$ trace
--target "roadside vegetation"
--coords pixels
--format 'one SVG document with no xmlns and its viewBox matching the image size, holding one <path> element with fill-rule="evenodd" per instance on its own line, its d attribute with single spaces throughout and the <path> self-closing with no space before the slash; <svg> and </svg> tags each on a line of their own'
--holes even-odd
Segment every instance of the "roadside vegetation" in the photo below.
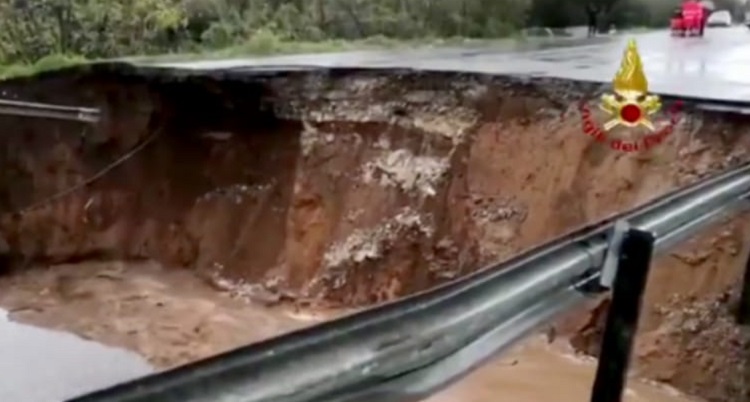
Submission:
<svg viewBox="0 0 750 402">
<path fill-rule="evenodd" d="M 224 57 L 264 54 L 358 49 L 438 42 L 455 42 L 469 38 L 489 40 L 520 37 L 523 28 L 529 26 L 559 28 L 586 24 L 586 1 L 578 0 L 107 0 L 0 0 L 0 76 L 33 73 L 90 60 L 137 56 L 172 55 L 218 55 Z M 680 0 L 591 0 L 599 11 L 600 29 L 605 30 L 613 23 L 619 28 L 664 26 Z M 732 10 L 737 17 L 744 15 L 738 0 L 715 0 L 717 7 Z"/>
</svg>

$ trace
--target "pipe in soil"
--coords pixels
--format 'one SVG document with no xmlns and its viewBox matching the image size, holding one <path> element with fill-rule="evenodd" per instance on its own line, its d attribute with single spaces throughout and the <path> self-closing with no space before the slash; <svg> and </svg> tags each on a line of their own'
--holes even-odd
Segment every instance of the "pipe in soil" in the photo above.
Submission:
<svg viewBox="0 0 750 402">
<path fill-rule="evenodd" d="M 94 123 L 98 122 L 99 118 L 99 111 L 95 109 L 76 107 L 69 107 L 54 105 L 13 101 L 4 99 L 0 99 L 0 114 L 38 118 L 58 119 Z"/>
</svg>

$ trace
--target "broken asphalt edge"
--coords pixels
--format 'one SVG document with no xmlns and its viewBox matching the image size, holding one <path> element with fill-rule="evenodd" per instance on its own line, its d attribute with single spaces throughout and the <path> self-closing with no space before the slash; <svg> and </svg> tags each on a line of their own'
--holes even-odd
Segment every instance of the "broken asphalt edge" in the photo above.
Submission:
<svg viewBox="0 0 750 402">
<path fill-rule="evenodd" d="M 578 80 L 548 76 L 484 73 L 466 71 L 384 67 L 328 67 L 309 65 L 248 66 L 225 68 L 184 68 L 172 66 L 161 66 L 118 61 L 106 61 L 81 64 L 37 73 L 37 74 L 0 80 L 0 85 L 11 83 L 16 85 L 31 82 L 55 78 L 94 76 L 152 79 L 163 82 L 179 82 L 184 80 L 198 78 L 246 80 L 305 74 L 327 76 L 333 78 L 368 73 L 388 74 L 393 76 L 430 77 L 453 79 L 467 78 L 501 80 L 513 87 L 536 87 L 544 92 L 550 92 L 551 98 L 556 94 L 568 94 L 559 98 L 570 101 L 571 95 L 579 94 L 583 100 L 591 94 L 595 94 L 610 86 L 610 82 Z M 750 114 L 750 100 L 685 97 L 678 94 L 661 93 L 655 92 L 667 103 L 682 101 L 684 111 L 702 111 L 737 114 Z M 552 91 L 543 90 L 548 88 Z"/>
</svg>

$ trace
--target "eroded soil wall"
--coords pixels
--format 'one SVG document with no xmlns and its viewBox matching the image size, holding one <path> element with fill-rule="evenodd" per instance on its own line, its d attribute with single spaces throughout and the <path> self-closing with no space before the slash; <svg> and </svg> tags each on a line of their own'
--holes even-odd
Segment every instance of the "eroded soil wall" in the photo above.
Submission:
<svg viewBox="0 0 750 402">
<path fill-rule="evenodd" d="M 590 85 L 470 75 L 382 71 L 341 71 L 250 74 L 246 72 L 185 75 L 123 69 L 60 73 L 0 84 L 3 97 L 103 108 L 104 120 L 94 127 L 57 121 L 0 116 L 6 134 L 0 138 L 0 230 L 7 245 L 5 254 L 15 268 L 39 262 L 59 263 L 86 260 L 157 260 L 169 266 L 190 268 L 215 282 L 251 283 L 258 298 L 279 299 L 280 295 L 354 306 L 396 298 L 462 275 L 581 226 L 635 206 L 701 178 L 749 160 L 750 120 L 730 115 L 706 115 L 689 109 L 665 144 L 640 153 L 621 153 L 596 143 L 582 132 L 577 102 L 596 88 Z M 735 263 L 721 262 L 659 274 L 653 281 L 672 283 L 662 294 L 708 300 L 729 290 L 740 272 Z M 717 375 L 710 374 L 701 386 L 691 375 L 661 378 L 692 390 L 711 389 L 713 400 L 728 400 Z M 584 335 L 596 330 L 596 318 L 571 328 Z M 742 218 L 733 223 L 745 234 L 748 219 Z M 741 261 L 749 250 L 736 246 L 736 261 Z M 648 305 L 649 318 L 666 299 Z M 647 364 L 653 357 L 639 357 Z"/>
</svg>

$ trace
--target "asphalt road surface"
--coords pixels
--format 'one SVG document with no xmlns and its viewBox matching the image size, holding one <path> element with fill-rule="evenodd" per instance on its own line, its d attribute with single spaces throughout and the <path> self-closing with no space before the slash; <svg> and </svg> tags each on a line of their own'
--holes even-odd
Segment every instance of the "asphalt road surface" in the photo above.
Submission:
<svg viewBox="0 0 750 402">
<path fill-rule="evenodd" d="M 627 39 L 636 39 L 650 86 L 650 92 L 695 98 L 737 101 L 750 101 L 750 75 L 747 71 L 750 64 L 750 29 L 742 26 L 727 28 L 708 28 L 704 38 L 685 38 L 673 37 L 665 30 L 638 34 L 620 34 L 608 37 L 589 39 L 555 39 L 542 44 L 534 43 L 512 46 L 488 46 L 482 47 L 336 53 L 237 59 L 160 63 L 154 65 L 195 70 L 319 67 L 341 67 L 406 68 L 554 77 L 601 82 L 610 82 L 619 66 Z"/>
</svg>

